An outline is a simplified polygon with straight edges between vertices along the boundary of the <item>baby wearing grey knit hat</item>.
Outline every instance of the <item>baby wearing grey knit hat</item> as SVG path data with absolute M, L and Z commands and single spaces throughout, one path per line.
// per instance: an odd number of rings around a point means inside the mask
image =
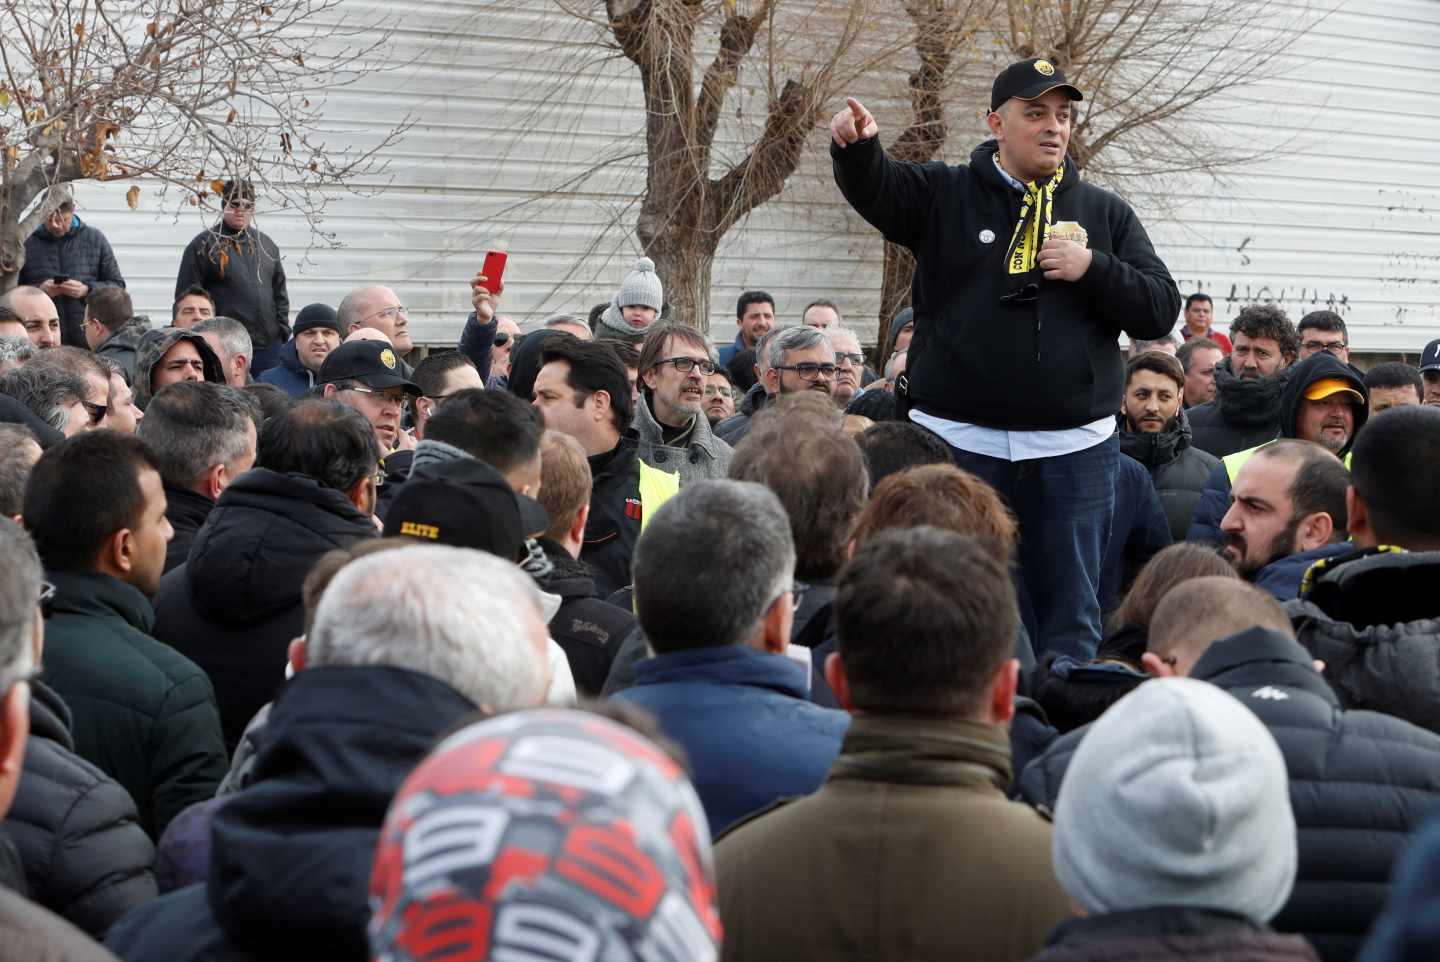
M 1272 735 L 1255 715 L 1230 694 L 1205 682 L 1184 678 L 1167 678 L 1145 682 L 1110 708 L 1083 737 L 1065 774 L 1056 804 L 1052 846 L 1055 876 L 1086 917 L 1063 924 L 1052 937 L 1050 946 L 1031 961 L 1066 958 L 1076 945 L 1112 940 L 1188 939 L 1195 958 L 1231 958 L 1239 955 L 1199 951 L 1264 947 L 1283 950 L 1276 958 L 1315 958 L 1301 938 L 1276 934 L 1266 926 L 1290 898 L 1297 870 L 1297 840 L 1284 759 Z
M 604 337 L 613 337 L 635 343 L 642 342 L 648 329 L 658 316 L 664 304 L 662 283 L 655 271 L 654 261 L 642 256 L 637 261 L 599 321 L 597 335 Z

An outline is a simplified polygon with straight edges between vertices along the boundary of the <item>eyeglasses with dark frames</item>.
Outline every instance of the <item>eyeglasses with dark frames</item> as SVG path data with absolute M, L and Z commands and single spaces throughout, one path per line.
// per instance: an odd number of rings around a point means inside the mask
M 838 365 L 848 360 L 851 365 L 858 367 L 864 366 L 865 360 L 865 356 L 861 353 L 856 353 L 836 352 L 836 363 Z
M 836 376 L 838 369 L 836 364 L 825 364 L 810 362 L 804 362 L 794 365 L 776 365 L 773 369 L 781 371 L 793 371 L 803 380 L 814 382 L 822 379 L 833 380 Z
M 100 424 L 106 416 L 109 409 L 109 405 L 102 405 L 87 401 L 81 401 L 90 418 L 90 424 L 95 425 Z
M 673 364 L 679 373 L 687 374 L 694 370 L 698 367 L 702 374 L 708 376 L 715 373 L 718 365 L 708 359 L 699 359 L 688 357 L 670 357 L 653 362 L 656 367 L 667 364 Z

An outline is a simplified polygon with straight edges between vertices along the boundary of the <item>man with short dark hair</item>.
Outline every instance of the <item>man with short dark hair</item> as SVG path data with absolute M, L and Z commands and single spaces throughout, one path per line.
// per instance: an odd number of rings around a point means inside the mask
M 426 423 L 445 400 L 463 390 L 486 388 L 472 360 L 459 352 L 447 351 L 430 354 L 415 367 L 412 379 L 421 392 L 414 400 L 414 434 L 417 441 L 423 440 Z
M 292 327 L 293 335 L 279 351 L 277 363 L 256 376 L 257 381 L 277 386 L 293 398 L 307 396 L 316 384 L 316 376 L 329 353 L 340 346 L 343 336 L 333 308 L 325 304 L 316 303 L 307 305 L 299 311 Z
M 166 516 L 175 532 L 166 551 L 165 573 L 185 563 L 197 534 L 224 490 L 255 463 L 260 419 L 258 405 L 240 390 L 228 386 L 186 381 L 168 387 L 152 400 L 136 434 L 148 445 L 156 459 L 166 495 Z
M 323 388 L 323 397 L 335 400 L 360 412 L 371 423 L 382 458 L 398 448 L 413 448 L 413 440 L 402 428 L 402 417 L 411 399 L 421 394 L 421 389 L 406 377 L 396 353 L 385 341 L 359 340 L 345 343 L 328 354 L 316 379 Z
M 705 395 L 704 410 L 712 429 L 725 419 L 733 415 L 736 409 L 736 388 L 727 369 L 720 367 L 712 374 L 706 377 L 704 395 Z
M 1350 476 L 1339 459 L 1319 445 L 1307 441 L 1281 440 L 1260 448 L 1238 472 L 1231 493 L 1232 502 L 1220 525 L 1224 540 L 1222 554 L 1245 577 L 1283 602 L 1297 597 L 1304 577 L 1314 562 L 1348 553 L 1353 549 L 1345 543 L 1347 536 L 1346 494 Z
M 63 344 L 83 348 L 87 339 L 82 329 L 86 302 L 90 294 L 109 288 L 123 291 L 125 282 L 108 240 L 98 228 L 85 223 L 78 217 L 72 187 L 64 182 L 50 187 L 40 207 L 45 218 L 24 241 L 25 258 L 18 276 L 18 284 L 37 287 L 55 301 L 61 323 Z
M 581 341 L 563 334 L 549 337 L 540 349 L 540 367 L 533 386 L 533 405 L 540 410 L 546 427 L 573 436 L 585 449 L 593 475 L 591 506 L 580 558 L 594 569 L 597 591 L 604 597 L 630 584 L 631 557 L 644 520 L 679 489 L 679 475 L 654 468 L 640 459 L 636 440 L 625 436 L 632 418 L 629 386 L 623 365 L 613 351 L 601 343 Z
M 1212 325 L 1213 317 L 1213 302 L 1210 296 L 1200 291 L 1187 295 L 1184 306 L 1183 323 L 1180 330 L 1183 340 L 1187 342 L 1193 339 L 1208 339 L 1217 345 L 1224 355 L 1229 355 L 1233 349 L 1230 340 L 1226 335 L 1214 330 Z
M 1423 404 L 1426 386 L 1420 371 L 1414 366 L 1400 362 L 1384 362 L 1371 367 L 1365 374 L 1364 381 L 1370 396 L 1370 412 L 1372 416 L 1394 407 Z
M 637 368 L 640 390 L 631 427 L 637 433 L 641 460 L 661 470 L 677 473 L 682 485 L 698 479 L 724 478 L 732 453 L 730 445 L 712 434 L 709 421 L 704 415 L 705 379 L 717 371 L 707 338 L 689 325 L 663 321 L 650 327 L 641 347 Z
M 217 384 L 226 384 L 225 371 L 218 356 L 202 335 L 187 330 L 165 328 L 144 334 L 137 350 L 135 379 L 133 383 L 135 404 L 143 411 L 148 405 L 152 397 L 169 385 L 181 381 L 205 381 Z
M 688 486 L 653 515 L 635 550 L 635 605 L 640 625 L 655 655 L 635 666 L 635 685 L 614 696 L 655 714 L 664 733 L 683 747 L 713 835 L 781 798 L 807 794 L 819 786 L 834 759 L 849 720 L 843 713 L 807 702 L 809 669 L 786 658 L 793 618 L 795 553 L 784 509 L 775 495 L 760 485 L 729 481 L 702 481 Z M 727 571 L 725 579 L 707 579 L 705 591 L 692 590 L 706 571 Z
M 843 318 L 838 306 L 834 301 L 824 298 L 813 301 L 805 307 L 802 313 L 801 324 L 826 330 L 842 327 L 843 323 Z
M 1147 469 L 1166 515 L 1172 539 L 1178 541 L 1184 539 L 1207 479 L 1219 464 L 1219 460 L 1192 445 L 1191 429 L 1182 402 L 1187 379 L 1180 361 L 1158 352 L 1144 352 L 1129 360 L 1121 414 L 1117 417 L 1121 451 Z
M 1231 327 L 1234 349 L 1214 370 L 1215 398 L 1188 411 L 1196 447 L 1220 458 L 1262 443 L 1282 433 L 1281 407 L 1290 367 L 1295 362 L 1300 347 L 1298 334 L 1283 309 L 1271 304 L 1253 304 L 1241 309 Z
M 885 531 L 858 548 L 839 583 L 839 651 L 826 663 L 830 685 L 853 719 L 828 778 L 815 794 L 785 804 L 730 831 L 716 848 L 721 914 L 727 924 L 722 960 L 984 959 L 990 962 L 1021 962 L 1043 945 L 1049 929 L 1072 913 L 1051 869 L 1051 834 L 1047 822 L 1029 808 L 1006 800 L 1011 768 L 1007 725 L 1013 713 L 1019 664 L 1011 657 L 1019 619 L 1011 573 L 990 546 L 960 535 L 925 527 Z M 780 892 L 825 892 L 825 897 L 788 902 L 774 898 Z
M 1440 803 L 1440 737 L 1401 720 L 1372 712 L 1348 711 L 1298 643 L 1280 604 L 1260 590 L 1237 580 L 1212 576 L 1194 579 L 1172 589 L 1159 603 L 1152 619 L 1144 667 L 1159 679 L 1183 676 L 1216 685 L 1241 701 L 1272 733 L 1285 760 L 1299 843 L 1298 874 L 1293 892 L 1272 922 L 1277 931 L 1303 934 L 1326 962 L 1348 962 L 1356 957 L 1365 935 L 1380 912 L 1394 863 L 1416 830 Z M 1022 796 L 1032 804 L 1053 808 L 1067 790 L 1064 773 L 1091 726 L 1065 734 L 1026 769 L 1021 781 Z
M 135 375 L 136 355 L 141 338 L 147 329 L 143 322 L 135 322 L 130 294 L 121 287 L 101 287 L 86 298 L 83 313 L 83 341 L 96 355 L 111 359 L 120 365 L 128 382 L 133 382 Z
M 1327 310 L 1317 310 L 1309 313 L 1302 317 L 1297 327 L 1297 333 L 1300 341 L 1298 359 L 1303 360 L 1320 351 L 1328 352 L 1347 364 L 1350 356 L 1347 328 L 1344 319 L 1334 312 Z
M 178 293 L 172 305 L 172 326 L 182 329 L 190 329 L 196 324 L 215 315 L 215 301 L 204 288 L 197 285 L 192 285 Z
M 1212 401 L 1216 392 L 1214 371 L 1224 356 L 1218 344 L 1209 338 L 1192 338 L 1185 341 L 1176 352 L 1176 356 L 1183 366 L 1185 377 L 1183 405 L 1187 409 Z
M 289 338 L 289 305 L 286 277 L 278 245 L 253 225 L 256 208 L 255 187 L 246 179 L 225 181 L 219 199 L 223 206 L 220 222 L 194 237 L 183 252 L 174 290 L 177 304 L 189 289 L 198 285 L 210 294 L 215 314 L 240 320 L 250 333 L 255 353 L 250 368 L 256 375 L 274 364 L 279 347 Z
M 760 339 L 775 327 L 775 303 L 773 297 L 767 292 L 755 290 L 743 292 L 737 300 L 736 311 L 737 334 L 733 344 L 720 348 L 719 359 L 720 365 L 728 365 L 735 354 L 748 350 L 757 350 Z
M 910 468 L 930 464 L 949 464 L 953 462 L 948 445 L 936 435 L 911 422 L 883 421 L 868 428 L 855 439 L 866 462 L 872 492 L 885 478 Z
M 120 365 L 111 359 L 97 356 L 96 360 L 106 369 L 109 383 L 109 395 L 106 413 L 100 425 L 104 428 L 134 435 L 144 413 L 135 405 L 133 390 Z
M 211 797 L 227 767 L 213 687 L 203 671 L 181 653 L 150 636 L 155 616 L 147 598 L 159 589 L 170 531 L 162 482 L 155 458 L 139 439 L 109 431 L 94 431 L 59 443 L 40 457 L 27 482 L 23 516 L 56 591 L 47 613 L 44 681 L 62 697 L 72 712 L 75 751 L 123 785 L 137 803 L 141 824 L 158 840 L 169 820 L 190 804 Z
M 55 304 L 45 292 L 36 287 L 20 285 L 0 295 L 0 305 L 17 315 L 23 322 L 27 336 L 36 349 L 41 350 L 61 346 L 62 340 L 60 320 Z
M 1432 472 L 1421 467 L 1440 463 L 1440 409 L 1405 405 L 1374 417 L 1358 435 L 1352 454 L 1347 509 L 1352 551 L 1313 569 L 1298 600 L 1286 605 L 1301 641 L 1325 666 L 1325 675 L 1346 707 L 1374 709 L 1440 733 L 1440 677 L 1433 668 L 1440 645 L 1440 606 L 1435 589 L 1440 573 L 1440 501 Z
M 257 466 L 234 479 L 220 495 L 195 539 L 187 562 L 164 576 L 156 601 L 155 635 L 202 666 L 214 682 L 226 747 L 233 749 L 250 719 L 284 681 L 287 647 L 303 625 L 302 582 L 311 565 L 328 551 L 374 535 L 375 472 L 379 454 L 370 423 L 352 409 L 332 400 L 304 400 L 265 424 L 259 435 Z
M 201 334 L 220 360 L 225 376 L 225 383 L 232 387 L 241 388 L 251 381 L 250 371 L 254 350 L 250 335 L 243 324 L 231 317 L 215 316 L 195 324 L 192 329 L 194 333 Z
M 1357 434 L 1368 418 L 1368 392 L 1358 370 L 1325 351 L 1320 351 L 1285 372 L 1285 381 L 1279 404 L 1278 436 L 1316 443 L 1344 460 Z M 1187 535 L 1187 540 L 1217 544 L 1224 540 L 1219 523 L 1231 503 L 1231 488 L 1238 473 L 1252 455 L 1263 447 L 1263 443 L 1225 455 L 1206 481 Z M 1246 342 L 1239 339 L 1232 360 L 1246 348 Z

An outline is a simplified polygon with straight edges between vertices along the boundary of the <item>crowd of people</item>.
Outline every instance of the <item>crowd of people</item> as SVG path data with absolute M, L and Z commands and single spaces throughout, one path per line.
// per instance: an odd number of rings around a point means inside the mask
M 869 356 L 835 300 L 815 300 L 783 324 L 768 292 L 739 296 L 734 343 L 721 345 L 667 309 L 663 280 L 643 257 L 595 308 L 519 324 L 498 312 L 503 286 L 478 272 L 457 344 L 416 346 L 398 292 L 374 284 L 291 313 L 280 249 L 254 226 L 256 192 L 242 179 L 225 184 L 222 219 L 184 249 L 168 324 L 135 314 L 114 252 L 62 184 L 50 189 L 19 286 L 0 296 L 0 946 L 5 960 L 590 960 L 652 962 L 968 959 L 1002 962 L 1297 960 L 1399 962 L 1440 956 L 1440 657 L 1440 498 L 1425 466 L 1440 463 L 1440 340 L 1424 346 L 1420 365 L 1353 366 L 1344 318 L 1249 304 L 1221 332 L 1208 295 L 1182 296 L 1125 201 L 1085 183 L 1065 154 L 1075 89 L 1052 62 L 1030 58 L 995 78 L 987 141 L 965 166 L 899 164 L 885 155 L 874 116 L 852 99 L 831 123 L 837 185 L 865 219 L 917 255 L 914 299 Z

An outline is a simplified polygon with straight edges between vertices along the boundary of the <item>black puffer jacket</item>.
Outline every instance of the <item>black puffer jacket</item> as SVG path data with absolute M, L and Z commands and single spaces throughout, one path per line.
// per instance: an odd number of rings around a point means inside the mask
M 1278 931 L 1305 934 L 1327 962 L 1353 959 L 1382 909 L 1394 863 L 1424 820 L 1440 808 L 1440 736 L 1393 717 L 1365 711 L 1346 711 L 1314 668 L 1309 653 L 1290 638 L 1256 627 L 1213 644 L 1195 665 L 1190 675 L 1228 691 L 1255 713 L 1275 737 L 1286 763 L 1299 846 L 1297 880 L 1291 899 L 1272 923 Z M 1026 801 L 1053 809 L 1065 771 L 1088 726 L 1066 734 L 1021 775 L 1021 794 Z
M 368 515 L 362 514 L 341 492 L 322 486 L 311 478 L 257 468 L 240 475 L 222 494 L 191 548 L 188 562 L 164 576 L 156 602 L 155 636 L 180 651 L 206 671 L 214 685 L 227 749 L 233 751 L 247 723 L 283 682 L 289 642 L 303 632 L 302 582 L 315 562 L 325 553 L 378 533 Z
M 368 894 L 374 848 L 392 795 L 442 734 L 479 709 L 445 683 L 418 673 L 390 667 L 314 667 L 297 674 L 276 702 L 251 786 L 229 798 L 214 814 L 209 883 L 176 891 L 130 913 L 108 934 L 106 946 L 127 962 L 320 962 L 362 962 L 370 958 L 365 930 L 369 915 Z
M 633 550 L 641 530 L 643 505 L 640 496 L 638 443 L 628 436 L 623 437 L 612 452 L 588 458 L 593 479 L 589 518 L 584 531 L 580 559 L 592 569 L 598 596 L 605 597 L 629 585 Z
M 182 256 L 175 287 L 176 299 L 191 285 L 203 287 L 215 301 L 215 314 L 240 320 L 249 332 L 256 350 L 278 345 L 289 339 L 288 311 L 289 307 L 286 277 L 278 248 L 274 241 L 252 225 L 237 233 L 221 220 L 212 229 L 198 234 L 187 246 Z
M 170 521 L 174 534 L 167 546 L 164 571 L 168 572 L 185 563 L 196 536 L 216 504 L 213 500 L 195 491 L 178 488 L 165 484 L 164 489 L 167 503 L 166 518 Z
M 1193 447 L 1219 458 L 1272 440 L 1279 435 L 1281 420 L 1281 397 L 1289 376 L 1289 370 L 1285 369 L 1269 377 L 1246 380 L 1232 373 L 1231 359 L 1226 357 L 1215 368 L 1216 396 L 1214 400 L 1188 409 Z
M 1172 539 L 1177 542 L 1184 540 L 1207 479 L 1219 464 L 1218 458 L 1191 445 L 1192 431 L 1186 411 L 1181 409 L 1174 420 L 1163 431 L 1156 433 L 1137 433 L 1126 430 L 1124 415 L 1119 416 L 1119 439 L 1121 452 L 1137 461 L 1149 471 L 1170 528 Z
M 1314 962 L 1317 957 L 1312 947 L 1300 937 L 1277 933 L 1250 920 L 1222 912 L 1180 907 L 1159 907 L 1079 918 L 1062 923 L 1053 933 L 1046 948 L 1030 958 L 1030 962 Z
M 1300 599 L 1285 604 L 1302 645 L 1325 664 L 1325 675 L 1345 707 L 1370 709 L 1400 718 L 1440 733 L 1440 552 L 1366 552 L 1331 560 Z
M 64 277 L 80 281 L 93 290 L 108 287 L 126 287 L 109 241 L 100 230 L 84 223 L 78 216 L 72 215 L 70 227 L 64 235 L 56 238 L 42 222 L 27 238 L 24 245 L 26 258 L 19 274 L 19 284 L 35 286 L 56 277 Z M 83 331 L 85 299 L 61 296 L 53 298 L 61 321 L 62 341 L 67 346 L 88 347 Z
M 594 579 L 588 566 L 574 559 L 556 542 L 545 539 L 539 543 L 554 570 L 539 583 L 540 589 L 561 597 L 561 606 L 549 624 L 550 635 L 565 653 L 574 677 L 577 692 L 583 697 L 599 697 L 616 656 L 627 636 L 638 633 L 637 621 L 630 611 L 608 603 L 597 596 Z
M 98 939 L 130 908 L 157 897 L 153 866 L 156 849 L 138 820 L 135 802 L 118 783 L 74 753 L 69 710 L 59 696 L 41 681 L 31 681 L 30 724 L 22 774 L 12 806 L 0 829 L 14 844 L 23 862 L 30 898 Z

